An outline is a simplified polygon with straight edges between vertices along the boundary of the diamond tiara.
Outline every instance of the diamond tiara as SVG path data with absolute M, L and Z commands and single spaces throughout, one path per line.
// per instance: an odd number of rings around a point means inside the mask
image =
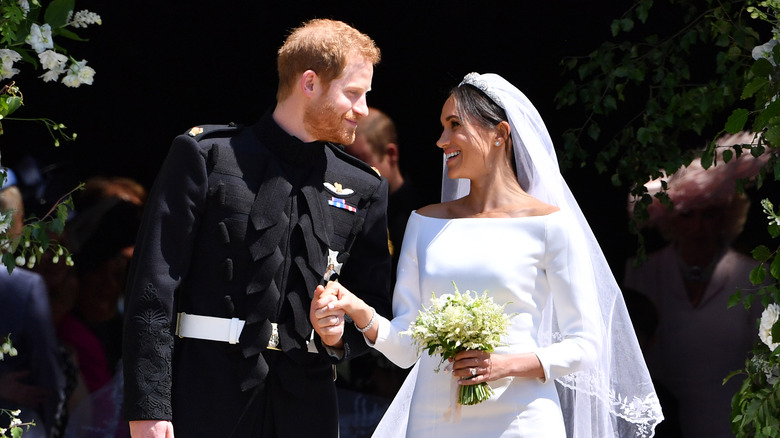
M 488 83 L 484 79 L 480 79 L 480 74 L 475 72 L 471 72 L 465 76 L 459 85 L 459 87 L 465 84 L 471 85 L 475 87 L 484 93 L 492 100 L 501 107 L 504 108 L 503 104 L 499 96 L 493 89 L 489 87 Z

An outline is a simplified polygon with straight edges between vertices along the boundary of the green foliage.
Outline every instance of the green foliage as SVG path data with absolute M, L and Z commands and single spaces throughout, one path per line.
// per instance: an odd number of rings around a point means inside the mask
M 647 206 L 654 201 L 644 186 L 646 182 L 674 172 L 698 155 L 704 168 L 717 164 L 718 159 L 728 161 L 747 152 L 757 157 L 770 150 L 769 160 L 755 179 L 759 187 L 767 181 L 780 179 L 780 163 L 777 158 L 780 136 L 780 0 L 757 1 L 671 0 L 660 6 L 651 0 L 635 0 L 629 9 L 612 23 L 612 38 L 587 56 L 563 59 L 563 68 L 575 78 L 568 81 L 555 97 L 559 108 L 574 107 L 584 110 L 581 124 L 565 132 L 561 167 L 593 165 L 599 173 L 608 173 L 613 184 L 627 188 L 636 199 L 633 219 L 629 227 L 639 240 L 638 262 L 645 258 L 640 225 L 648 219 Z M 729 307 L 742 303 L 747 310 L 757 301 L 765 308 L 759 331 L 762 341 L 756 344 L 744 368 L 727 377 L 744 376 L 743 385 L 732 401 L 732 428 L 737 437 L 780 437 L 780 346 L 771 351 L 768 345 L 780 340 L 780 247 L 760 245 L 751 252 L 758 265 L 749 273 L 754 289 L 740 290 L 729 299 Z M 756 144 L 735 145 L 728 149 L 716 151 L 715 139 L 724 133 L 737 133 L 744 130 L 759 133 Z M 761 202 L 769 222 L 767 232 L 772 239 L 780 238 L 780 217 L 768 199 Z M 655 195 L 664 205 L 671 205 L 663 181 L 662 190 Z M 712 138 L 704 150 L 690 139 Z M 745 181 L 739 181 L 736 190 L 743 191 Z M 768 26 L 772 35 L 759 36 Z M 666 8 L 657 14 L 658 7 Z
M 759 33 L 751 26 L 757 24 L 746 12 L 747 1 L 683 0 L 655 3 L 651 0 L 636 0 L 622 16 L 614 20 L 611 27 L 613 39 L 605 42 L 586 56 L 570 57 L 563 60 L 562 65 L 569 79 L 555 96 L 558 109 L 571 107 L 584 110 L 580 125 L 567 129 L 563 134 L 562 168 L 593 165 L 600 174 L 608 173 L 613 184 L 627 188 L 636 198 L 633 231 L 642 243 L 638 225 L 647 217 L 646 210 L 653 198 L 647 195 L 644 183 L 675 171 L 691 162 L 699 149 L 707 145 L 702 139 L 730 112 L 745 90 L 763 100 L 776 84 L 768 78 L 767 62 L 753 69 L 765 69 L 767 75 L 746 74 L 753 62 L 751 51 L 759 42 Z M 739 131 L 756 111 L 740 110 L 732 115 L 727 125 L 729 133 Z
M 726 378 L 724 382 L 737 375 L 744 375 L 744 380 L 742 386 L 732 399 L 732 429 L 737 437 L 780 437 L 780 346 L 773 351 L 762 340 L 756 343 L 743 369 L 735 372 Z M 780 303 L 780 246 L 773 250 L 765 245 L 759 245 L 752 252 L 753 258 L 760 264 L 751 271 L 750 279 L 753 284 L 759 287 L 755 294 L 749 293 L 743 296 L 740 292 L 730 298 L 729 307 L 735 305 L 741 300 L 747 309 L 756 297 L 765 309 Z M 762 200 L 762 206 L 769 222 L 768 229 L 774 240 L 778 237 L 778 227 L 780 217 L 769 200 Z M 780 340 L 780 318 L 772 322 L 762 315 L 759 331 L 769 329 L 772 341 Z
M 21 437 L 24 431 L 35 425 L 35 423 L 33 422 L 26 423 L 18 418 L 21 412 L 20 410 L 14 410 L 0 409 L 0 414 L 3 414 L 9 418 L 9 424 L 5 427 L 0 427 L 0 437 L 11 437 L 16 438 Z M 4 360 L 4 355 L 16 356 L 18 352 L 14 349 L 9 335 L 7 335 L 0 346 L 0 361 Z
M 87 10 L 75 11 L 75 0 L 30 0 L 22 2 L 15 0 L 0 0 L 0 45 L 2 60 L 1 80 L 10 79 L 21 71 L 13 67 L 15 62 L 22 61 L 47 71 L 40 77 L 45 81 L 60 81 L 66 86 L 75 88 L 83 84 L 91 85 L 94 70 L 86 65 L 86 60 L 78 61 L 64 55 L 68 51 L 55 41 L 55 36 L 82 41 L 87 41 L 68 28 L 81 28 L 94 24 L 103 24 L 100 16 Z M 69 210 L 73 208 L 70 193 L 58 201 L 43 218 L 29 218 L 18 236 L 8 236 L 10 214 L 0 211 L 0 261 L 10 272 L 17 266 L 33 267 L 46 251 L 52 251 L 55 264 L 61 259 L 68 264 L 73 264 L 69 251 L 53 238 L 62 233 Z M 67 132 L 65 125 L 44 117 L 30 118 L 10 117 L 25 104 L 20 88 L 15 81 L 8 81 L 0 90 L 0 136 L 3 132 L 3 123 L 9 120 L 42 123 L 56 146 L 62 141 L 76 140 L 77 134 Z M 5 174 L 0 171 L 0 183 L 4 182 Z
M 0 260 L 10 274 L 16 266 L 26 266 L 31 269 L 40 259 L 42 255 L 48 251 L 53 253 L 52 262 L 56 264 L 61 261 L 70 266 L 74 264 L 69 250 L 53 238 L 62 234 L 68 216 L 68 212 L 74 208 L 71 194 L 77 190 L 83 189 L 83 183 L 59 199 L 43 218 L 29 218 L 24 226 L 20 235 L 9 239 L 4 236 L 0 235 Z

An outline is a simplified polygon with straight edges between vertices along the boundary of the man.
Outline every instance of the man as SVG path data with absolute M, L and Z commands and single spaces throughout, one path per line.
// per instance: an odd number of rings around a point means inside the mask
M 396 127 L 392 119 L 382 111 L 372 107 L 369 111 L 369 115 L 359 121 L 357 128 L 354 143 L 345 146 L 346 151 L 376 169 L 381 176 L 387 179 L 389 192 L 387 217 L 390 245 L 393 263 L 391 271 L 394 279 L 399 254 L 407 221 L 412 211 L 424 205 L 423 201 L 408 178 L 404 177 L 400 167 L 400 154 Z
M 324 346 L 318 335 L 314 335 L 307 315 L 315 287 L 335 276 L 378 309 L 390 313 L 389 272 L 386 219 L 387 184 L 369 168 L 331 143 L 352 143 L 357 122 L 368 113 L 366 97 L 380 52 L 369 37 L 336 20 L 311 20 L 293 31 L 278 52 L 279 87 L 276 107 L 252 127 L 199 126 L 176 138 L 149 197 L 137 241 L 127 289 L 124 349 L 125 411 L 133 437 L 237 437 L 337 437 L 338 421 L 332 363 L 363 353 L 368 347 L 354 325 L 341 323 L 343 334 L 336 348 Z
M 43 278 L 38 274 L 20 267 L 15 267 L 10 274 L 6 266 L 0 263 L 0 339 L 4 340 L 8 334 L 19 353 L 16 357 L 6 357 L 0 364 L 0 408 L 10 410 L 21 409 L 21 419 L 26 422 L 34 421 L 36 425 L 23 435 L 31 438 L 52 436 L 62 421 L 65 380 L 60 363 L 59 347 L 51 314 L 47 289 Z M 5 237 L 12 240 L 22 234 L 24 210 L 21 192 L 15 184 L 15 178 L 10 170 L 6 170 L 7 174 L 0 192 L 0 214 L 12 214 L 12 221 Z

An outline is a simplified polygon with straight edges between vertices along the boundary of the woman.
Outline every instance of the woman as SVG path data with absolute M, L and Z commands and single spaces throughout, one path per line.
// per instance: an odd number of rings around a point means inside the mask
M 647 347 L 648 366 L 655 381 L 668 392 L 669 398 L 662 398 L 664 410 L 670 418 L 678 418 L 677 425 L 683 437 L 734 437 L 730 420 L 732 398 L 739 389 L 743 379 L 730 379 L 725 385 L 722 380 L 732 372 L 743 367 L 749 350 L 758 339 L 756 324 L 764 307 L 755 302 L 747 312 L 742 306 L 729 306 L 730 298 L 740 290 L 748 292 L 757 289 L 750 281 L 750 273 L 757 265 L 756 261 L 731 246 L 741 233 L 747 219 L 750 203 L 749 198 L 736 190 L 738 179 L 755 177 L 770 157 L 768 153 L 756 157 L 747 152 L 724 163 L 721 151 L 736 145 L 747 145 L 756 143 L 753 133 L 742 133 L 717 139 L 717 165 L 705 168 L 699 159 L 666 177 L 666 193 L 674 206 L 670 209 L 656 198 L 648 209 L 647 225 L 657 229 L 666 242 L 663 247 L 649 254 L 647 260 L 638 267 L 631 260 L 627 263 L 624 285 L 647 297 L 658 312 L 658 324 Z M 660 191 L 662 184 L 660 179 L 644 184 L 651 195 Z M 672 423 L 659 427 L 659 436 L 673 436 Z
M 650 436 L 656 423 L 661 420 L 660 410 L 617 286 L 598 246 L 558 170 L 552 143 L 538 112 L 521 92 L 498 75 L 471 73 L 451 93 L 442 110 L 443 133 L 437 144 L 446 156 L 442 203 L 424 207 L 411 215 L 403 243 L 394 298 L 392 321 L 384 319 L 338 283 L 317 290 L 312 304 L 312 322 L 321 334 L 323 327 L 333 328 L 333 336 L 322 337 L 326 344 L 335 345 L 338 335 L 338 311 L 343 311 L 365 335 L 367 341 L 399 366 L 408 367 L 419 360 L 373 436 L 449 437 L 454 436 L 507 437 L 622 436 Z M 460 290 L 487 291 L 509 313 L 516 313 L 503 345 L 494 352 L 468 351 L 456 355 L 450 374 L 433 372 L 440 358 L 419 354 L 410 337 L 400 335 L 429 302 L 432 291 L 438 295 L 452 292 L 453 281 Z M 473 406 L 455 406 L 457 384 L 467 385 L 488 382 L 496 393 L 490 400 Z

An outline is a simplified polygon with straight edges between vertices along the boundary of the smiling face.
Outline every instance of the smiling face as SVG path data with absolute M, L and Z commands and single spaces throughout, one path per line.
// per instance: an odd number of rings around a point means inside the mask
M 304 123 L 307 133 L 317 140 L 349 145 L 354 141 L 357 121 L 368 114 L 368 107 L 366 101 L 366 94 L 371 88 L 371 83 L 373 72 L 373 64 L 365 59 L 358 56 L 350 57 L 343 73 L 328 84 L 321 84 L 305 109 L 304 116 Z
M 447 160 L 448 175 L 451 179 L 460 178 L 472 179 L 489 174 L 495 167 L 495 160 L 502 158 L 497 148 L 490 149 L 491 133 L 486 129 L 467 122 L 460 117 L 458 109 L 457 100 L 451 95 L 445 102 L 443 106 L 440 120 L 444 129 L 436 145 L 443 150 Z

